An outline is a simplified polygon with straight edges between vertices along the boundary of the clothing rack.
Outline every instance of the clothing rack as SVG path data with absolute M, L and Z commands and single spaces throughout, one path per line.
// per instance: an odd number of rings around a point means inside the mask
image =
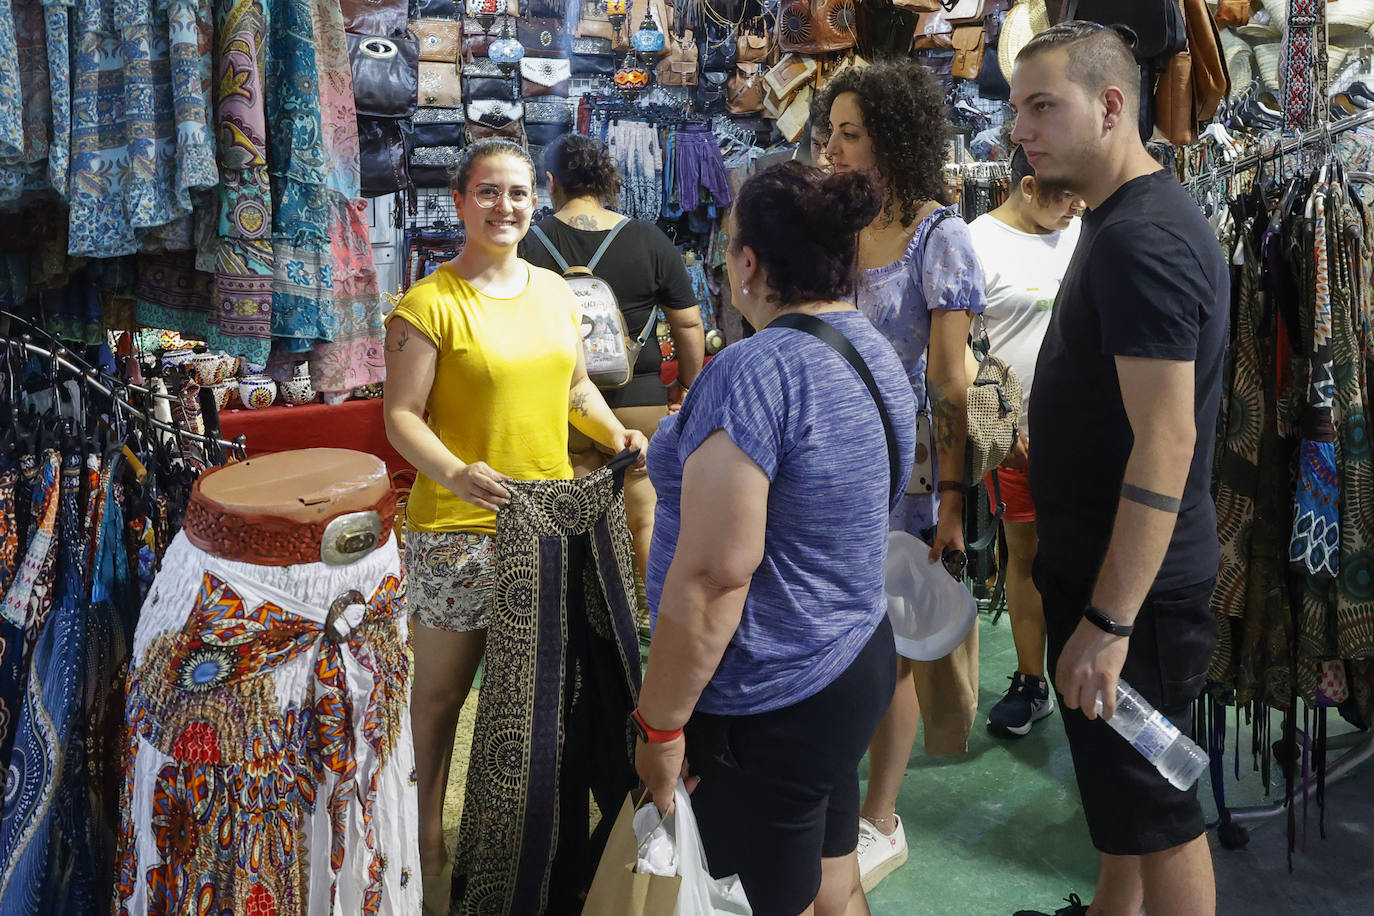
M 16 337 L 0 334 L 0 344 L 7 348 L 22 347 L 27 354 L 50 360 L 76 374 L 84 386 L 100 393 L 110 399 L 113 409 L 117 414 L 121 412 L 138 417 L 150 427 L 176 436 L 180 439 L 194 439 L 208 446 L 226 448 L 239 457 L 246 458 L 246 440 L 243 435 L 227 441 L 214 436 L 196 433 L 176 423 L 169 424 L 157 419 L 131 403 L 119 393 L 121 389 L 129 389 L 155 396 L 161 396 L 149 389 L 109 378 L 108 374 L 87 364 L 64 347 L 54 346 L 51 350 L 33 343 L 31 334 L 23 333 Z M 5 312 L 6 317 L 32 327 L 23 319 Z M 100 381 L 103 377 L 111 382 L 108 386 Z
M 1254 153 L 1246 155 L 1227 165 L 1210 169 L 1187 178 L 1183 183 L 1191 187 L 1213 183 L 1219 178 L 1233 176 L 1237 173 L 1256 168 L 1264 162 L 1294 154 L 1313 142 L 1369 124 L 1374 123 L 1374 108 L 1348 117 L 1313 128 Z

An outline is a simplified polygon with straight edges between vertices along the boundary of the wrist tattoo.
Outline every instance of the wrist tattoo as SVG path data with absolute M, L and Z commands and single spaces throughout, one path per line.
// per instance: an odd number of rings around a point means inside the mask
M 571 411 L 579 414 L 585 417 L 590 414 L 587 407 L 588 395 L 584 392 L 579 392 L 573 395 L 570 404 Z
M 1122 490 L 1122 498 L 1159 511 L 1177 514 L 1181 506 L 1181 499 L 1172 497 L 1127 483 L 1123 483 Z

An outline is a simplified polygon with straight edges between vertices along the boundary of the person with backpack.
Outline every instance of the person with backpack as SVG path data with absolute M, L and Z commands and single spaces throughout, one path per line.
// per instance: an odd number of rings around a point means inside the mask
M 601 392 L 621 423 L 651 438 L 662 419 L 678 406 L 704 364 L 705 340 L 701 316 L 682 257 L 670 239 L 651 222 L 629 219 L 607 207 L 618 200 L 624 180 L 604 144 L 587 136 L 567 133 L 545 148 L 543 160 L 555 213 L 537 222 L 520 246 L 519 255 L 531 264 L 567 275 L 571 269 L 586 268 L 610 287 L 621 311 L 626 332 L 641 346 L 631 379 L 621 387 L 603 387 Z M 645 574 L 657 499 L 646 473 L 631 470 L 625 477 L 626 514 L 633 537 L 636 567 L 641 581 Z M 613 453 L 574 430 L 568 442 L 574 471 L 580 477 L 605 464 Z M 666 318 L 678 365 L 677 381 L 666 387 L 660 377 L 662 357 L 655 333 L 659 308 Z

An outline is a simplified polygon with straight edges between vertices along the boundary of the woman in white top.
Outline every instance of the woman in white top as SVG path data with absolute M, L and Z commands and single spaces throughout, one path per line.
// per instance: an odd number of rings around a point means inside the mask
M 991 352 L 1009 363 L 1023 383 L 1024 396 L 1019 424 L 1020 444 L 998 472 L 1002 500 L 1007 505 L 1003 519 L 1008 555 L 1006 594 L 1018 664 L 1007 694 L 989 713 L 989 727 L 997 734 L 1015 738 L 1027 734 L 1032 724 L 1053 712 L 1053 702 L 1044 677 L 1045 627 L 1040 597 L 1032 581 L 1031 570 L 1038 544 L 1027 473 L 1029 432 L 1027 419 L 1038 353 L 1050 320 L 1053 304 L 1079 237 L 1079 220 L 1073 218 L 1084 203 L 1071 193 L 1038 186 L 1033 170 L 1019 146 L 1012 159 L 1010 192 L 1006 203 L 970 223 L 969 230 L 984 273 L 987 305 L 984 312 Z

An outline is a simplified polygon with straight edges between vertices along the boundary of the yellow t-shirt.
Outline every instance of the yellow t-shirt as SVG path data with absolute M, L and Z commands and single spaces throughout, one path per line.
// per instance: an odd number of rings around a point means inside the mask
M 528 286 L 517 297 L 503 299 L 489 296 L 472 287 L 448 262 L 410 288 L 388 319 L 400 315 L 439 348 L 433 385 L 426 405 L 429 427 L 452 453 L 466 463 L 481 461 L 514 479 L 570 479 L 573 475 L 568 453 L 569 390 L 580 340 L 580 311 L 566 283 L 555 273 L 530 265 Z M 422 473 L 408 498 L 407 524 L 412 530 L 431 531 L 467 530 L 495 535 L 495 514 L 466 502 Z

